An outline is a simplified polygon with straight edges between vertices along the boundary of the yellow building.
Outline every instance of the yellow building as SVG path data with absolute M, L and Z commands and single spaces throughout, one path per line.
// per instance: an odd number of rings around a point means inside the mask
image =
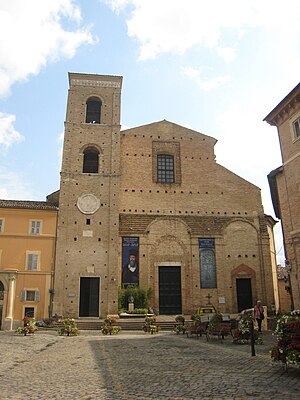
M 0 200 L 0 326 L 1 330 L 13 329 L 22 324 L 22 320 L 25 315 L 32 316 L 38 320 L 48 318 L 51 312 L 51 307 L 53 282 L 57 213 L 57 206 L 54 201 L 55 194 L 48 196 L 47 201 L 26 201 Z

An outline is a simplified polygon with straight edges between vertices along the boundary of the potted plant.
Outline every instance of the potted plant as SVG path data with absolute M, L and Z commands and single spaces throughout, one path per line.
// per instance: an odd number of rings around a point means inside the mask
M 25 316 L 23 319 L 23 327 L 18 327 L 16 331 L 16 332 L 25 336 L 28 334 L 34 334 L 37 329 L 36 324 L 36 320 L 32 317 Z
M 63 327 L 59 328 L 58 333 L 58 334 L 62 336 L 64 335 L 69 336 L 73 335 L 75 336 L 79 334 L 79 331 L 76 324 L 74 319 L 68 318 L 62 319 Z
M 154 316 L 147 316 L 146 315 L 145 320 L 143 327 L 143 331 L 146 333 L 150 333 L 153 334 L 158 332 L 159 330 L 158 326 L 154 323 L 156 323 L 156 317 Z
M 278 319 L 276 327 L 274 334 L 276 335 L 277 339 L 276 345 L 272 348 L 271 353 L 271 357 L 273 361 L 279 361 L 287 365 L 290 364 L 300 367 L 300 310 L 295 310 L 291 312 L 284 314 Z
M 180 333 L 185 334 L 186 330 L 185 321 L 185 317 L 182 315 L 177 315 L 175 318 L 175 324 L 174 331 L 177 335 L 178 334 Z
M 112 317 L 108 316 L 107 316 L 104 321 L 104 323 L 102 327 L 100 329 L 103 335 L 114 335 L 119 333 L 121 329 L 122 328 L 116 325 L 112 325 L 116 323 L 116 319 Z
M 252 313 L 248 313 L 244 312 L 240 315 L 238 322 L 238 326 L 237 328 L 233 330 L 233 342 L 237 344 L 246 344 L 249 342 L 250 338 L 250 334 L 251 324 L 254 324 L 254 319 Z M 258 344 L 262 344 L 262 336 L 258 333 L 257 329 L 254 329 L 254 339 Z

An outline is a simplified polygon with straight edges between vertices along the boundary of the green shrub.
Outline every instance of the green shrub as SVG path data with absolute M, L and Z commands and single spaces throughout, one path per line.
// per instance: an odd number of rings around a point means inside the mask
M 150 293 L 150 289 L 143 289 L 135 287 L 130 288 L 120 289 L 119 290 L 118 301 L 118 305 L 119 309 L 122 309 L 127 310 L 128 308 L 129 298 L 132 296 L 134 300 L 134 305 L 135 309 L 147 309 L 148 311 Z
M 131 310 L 121 310 L 122 312 L 126 312 L 128 314 L 146 314 L 148 313 L 148 309 L 146 308 L 136 308 L 130 311 Z

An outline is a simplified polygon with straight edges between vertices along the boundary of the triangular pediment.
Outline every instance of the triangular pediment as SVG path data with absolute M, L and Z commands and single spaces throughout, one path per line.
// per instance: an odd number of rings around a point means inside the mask
M 160 121 L 154 122 L 136 127 L 125 129 L 120 132 L 125 135 L 136 134 L 139 132 L 148 132 L 149 134 L 154 132 L 157 134 L 161 134 L 163 140 L 164 133 L 167 134 L 174 133 L 184 136 L 196 137 L 199 138 L 199 136 L 211 141 L 214 146 L 218 140 L 212 137 L 191 129 L 187 127 L 171 122 L 167 120 L 162 120 Z

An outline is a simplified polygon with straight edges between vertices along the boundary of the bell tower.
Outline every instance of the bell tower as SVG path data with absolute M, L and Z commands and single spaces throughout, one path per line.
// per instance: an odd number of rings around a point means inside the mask
M 66 317 L 81 318 L 90 317 L 103 317 L 110 313 L 117 313 L 118 301 L 118 269 L 119 215 L 120 153 L 120 104 L 122 77 L 87 74 L 69 73 L 69 88 L 66 117 L 60 187 L 57 240 L 55 267 L 53 312 Z

